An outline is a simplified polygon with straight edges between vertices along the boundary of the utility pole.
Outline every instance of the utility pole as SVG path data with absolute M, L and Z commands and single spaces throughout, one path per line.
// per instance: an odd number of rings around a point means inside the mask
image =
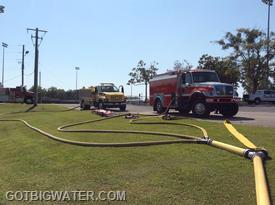
M 273 0 L 262 0 L 262 2 L 268 6 L 268 13 L 267 28 L 267 66 L 269 69 L 269 55 L 270 39 L 270 8 L 273 4 Z
M 22 58 L 21 67 L 22 81 L 21 85 L 23 88 L 24 84 L 24 63 L 25 49 L 25 45 L 23 45 L 22 48 Z
M 3 51 L 2 66 L 2 87 L 4 87 L 4 62 L 5 52 L 5 48 L 9 47 L 7 46 L 9 45 L 3 42 L 2 43 Z
M 39 73 L 39 86 L 41 89 L 41 70 Z
M 24 84 L 24 59 L 25 55 L 29 53 L 29 51 L 25 51 L 25 45 L 22 45 L 22 56 L 21 67 L 22 77 L 22 81 L 21 85 L 23 88 Z
M 39 38 L 41 40 L 44 38 L 40 37 L 39 36 L 39 32 L 41 32 L 45 34 L 48 31 L 42 30 L 37 29 L 39 28 L 33 29 L 27 28 L 27 31 L 35 31 L 35 36 L 31 36 L 32 39 L 35 38 L 35 52 L 34 69 L 34 94 L 35 92 L 34 101 L 34 106 L 37 106 L 38 100 L 38 65 L 39 53 L 38 46 L 39 48 L 38 42 Z
M 41 71 L 39 71 L 39 81 L 40 95 L 40 103 L 42 103 L 42 93 L 41 80 Z

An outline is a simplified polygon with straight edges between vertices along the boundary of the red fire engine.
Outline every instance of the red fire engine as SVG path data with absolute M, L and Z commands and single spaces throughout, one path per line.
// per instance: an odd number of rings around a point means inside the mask
M 153 106 L 153 110 L 162 113 L 170 104 L 170 108 L 180 111 L 182 113 L 188 113 L 192 110 L 193 114 L 199 117 L 206 117 L 213 111 L 217 111 L 223 115 L 229 117 L 236 115 L 238 111 L 238 98 L 234 98 L 234 91 L 233 86 L 229 84 L 221 83 L 216 72 L 208 70 L 200 70 L 183 71 L 170 71 L 166 73 L 158 75 L 150 81 L 150 104 Z
M 8 102 L 15 103 L 13 102 L 28 103 L 33 103 L 33 92 L 30 92 L 26 90 L 26 87 L 17 86 L 16 88 L 1 88 L 0 86 L 0 102 Z

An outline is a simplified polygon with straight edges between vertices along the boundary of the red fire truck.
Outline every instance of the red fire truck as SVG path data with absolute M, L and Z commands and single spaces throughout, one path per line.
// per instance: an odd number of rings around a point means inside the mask
M 33 92 L 28 91 L 27 92 L 26 87 L 18 86 L 15 88 L 0 88 L 0 102 L 6 102 L 13 103 L 17 102 L 22 103 L 33 103 L 33 99 L 34 95 Z
M 164 112 L 167 107 L 177 110 L 182 113 L 188 113 L 192 110 L 193 114 L 198 117 L 207 117 L 212 111 L 216 111 L 227 117 L 231 117 L 237 114 L 238 110 L 238 104 L 239 98 L 235 98 L 233 86 L 229 84 L 221 83 L 216 72 L 209 70 L 198 70 L 180 71 L 171 71 L 158 75 L 150 81 L 150 103 L 153 107 L 153 110 L 159 113 Z

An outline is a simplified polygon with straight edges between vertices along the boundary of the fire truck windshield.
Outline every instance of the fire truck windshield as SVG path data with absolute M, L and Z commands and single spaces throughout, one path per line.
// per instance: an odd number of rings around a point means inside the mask
M 113 86 L 101 86 L 101 92 L 119 92 L 119 89 L 117 87 Z
M 220 82 L 220 81 L 217 74 L 214 72 L 193 72 L 192 74 L 193 78 L 193 82 L 195 83 L 208 82 Z

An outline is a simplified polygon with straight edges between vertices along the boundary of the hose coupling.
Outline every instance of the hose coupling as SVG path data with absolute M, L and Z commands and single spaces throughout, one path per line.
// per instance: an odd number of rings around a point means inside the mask
M 213 140 L 209 138 L 201 138 L 200 141 L 197 142 L 200 144 L 208 144 L 208 145 L 212 142 L 209 142 Z
M 162 119 L 165 120 L 172 120 L 172 116 L 170 114 L 166 114 L 162 116 Z
M 257 148 L 255 149 L 247 149 L 245 152 L 245 157 L 252 160 L 255 156 L 258 156 L 264 160 L 266 159 L 270 159 L 270 156 L 269 158 L 268 153 L 266 149 L 262 148 Z
M 206 144 L 211 145 L 213 140 L 214 139 L 212 139 L 208 137 L 209 138 L 204 138 L 204 139 L 206 142 Z

